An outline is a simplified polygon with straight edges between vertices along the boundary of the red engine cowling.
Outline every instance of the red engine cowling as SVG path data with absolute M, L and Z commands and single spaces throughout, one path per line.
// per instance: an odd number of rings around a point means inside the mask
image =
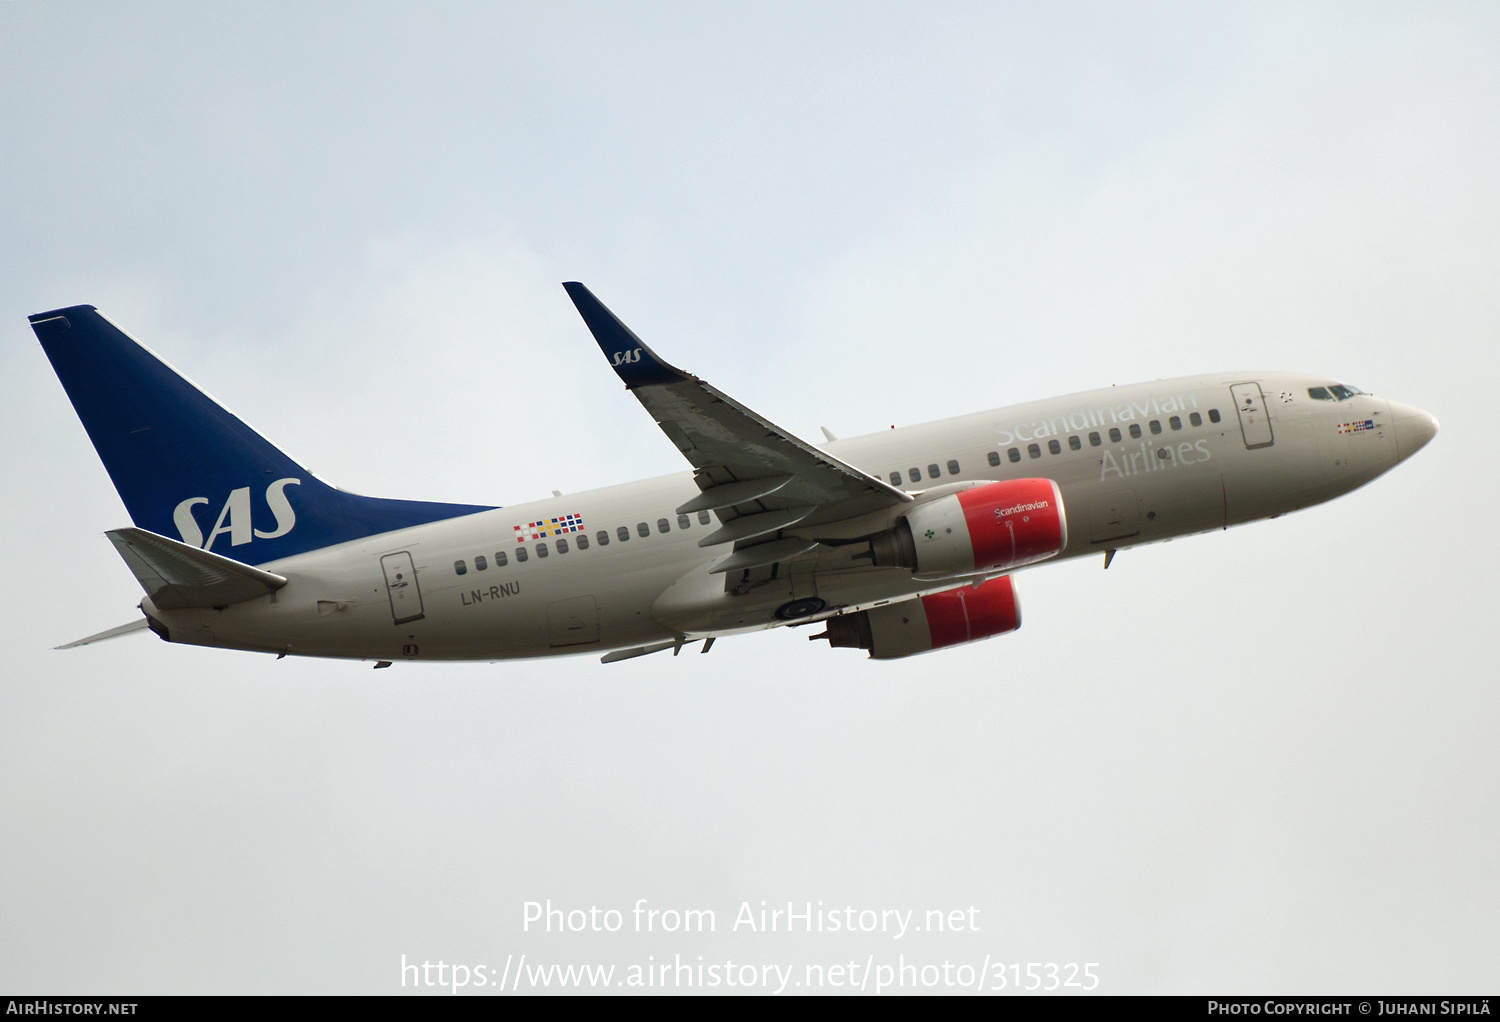
M 1031 478 L 1001 481 L 971 488 L 917 506 L 900 519 L 896 527 L 871 539 L 870 557 L 877 567 L 908 567 L 920 576 L 935 578 L 1012 569 L 1057 555 L 1067 544 L 1066 520 L 1059 488 L 1051 479 Z
M 972 588 L 968 586 L 826 620 L 827 630 L 811 639 L 827 638 L 831 646 L 867 649 L 872 659 L 895 659 L 1011 632 L 1021 627 L 1020 609 L 1011 576 L 1002 576 Z

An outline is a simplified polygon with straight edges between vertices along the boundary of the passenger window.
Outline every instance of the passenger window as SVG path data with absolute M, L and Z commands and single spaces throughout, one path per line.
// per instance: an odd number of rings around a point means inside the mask
M 1151 420 L 1149 423 L 1150 432 L 1154 435 L 1159 435 L 1162 431 L 1162 426 L 1159 420 Z
M 1141 438 L 1142 432 L 1140 425 L 1133 422 L 1129 427 L 1129 433 L 1132 438 L 1135 439 Z
M 1198 427 L 1202 425 L 1202 416 L 1196 411 L 1190 414 L 1189 419 L 1190 424 L 1195 427 Z
M 1041 454 L 1039 445 L 1035 443 L 1028 445 L 1027 451 L 1030 457 L 1034 459 L 1040 458 Z
M 461 576 L 467 573 L 467 566 L 465 560 L 458 560 L 454 562 L 454 569 L 456 574 Z
M 919 469 L 915 467 L 908 469 L 909 482 L 914 483 L 919 483 L 921 480 L 921 474 Z
M 590 548 L 590 542 L 586 533 L 579 533 L 576 538 L 577 545 L 580 550 L 586 550 Z
M 624 542 L 628 541 L 630 537 L 628 527 L 621 526 L 617 528 L 617 536 L 620 542 Z
M 608 531 L 601 530 L 596 533 L 596 539 L 601 547 L 609 545 L 610 539 Z
M 949 460 L 947 463 L 947 470 L 950 475 L 958 475 L 960 472 L 960 466 L 958 460 Z
M 1055 439 L 1048 440 L 1048 449 L 1051 454 L 1056 455 L 1061 453 L 1061 445 L 1059 440 Z
M 1107 431 L 1111 442 L 1118 443 L 1122 441 L 1122 435 L 1120 430 L 1116 427 L 1112 427 Z
M 1019 449 L 1014 447 L 1008 449 L 1007 455 L 1011 463 L 1019 463 L 1021 460 L 1021 455 Z
M 1173 416 L 1169 418 L 1169 424 L 1172 430 L 1176 431 L 1182 429 L 1182 422 L 1179 416 Z
M 707 525 L 711 524 L 711 517 L 710 512 L 705 510 L 706 511 L 698 511 L 697 516 L 700 524 Z
M 1081 438 L 1075 435 L 1069 437 L 1069 445 L 1070 449 L 1076 451 L 1082 448 Z
M 508 562 L 507 554 L 503 551 L 497 551 L 494 556 L 494 562 L 497 568 L 506 566 Z
M 658 519 L 657 525 L 659 533 L 666 534 L 670 531 L 670 525 L 669 520 L 665 518 Z
M 1220 412 L 1216 409 L 1210 409 L 1208 416 L 1211 423 L 1219 423 L 1221 420 Z
M 1001 463 L 1001 458 L 999 452 L 995 450 L 991 450 L 987 455 L 988 463 L 993 467 L 998 467 Z
M 523 546 L 518 546 L 515 551 L 516 555 L 516 559 L 518 563 L 525 563 L 528 559 L 528 550 Z
M 1102 440 L 1100 434 L 1097 432 L 1091 432 L 1088 436 L 1090 445 L 1096 447 L 1102 445 Z
M 892 471 L 889 476 L 891 485 L 895 486 L 899 486 L 902 484 L 903 480 L 901 473 L 897 471 Z
M 560 554 L 566 554 L 569 550 L 568 540 L 563 537 L 559 537 L 556 541 L 557 552 Z
M 487 570 L 488 565 L 487 558 L 483 555 L 476 555 L 474 559 L 474 565 L 476 570 L 481 571 Z
M 549 551 L 547 543 L 543 542 L 539 542 L 536 547 L 536 553 L 539 558 L 545 558 L 549 555 Z
M 691 524 L 691 519 L 686 514 L 680 514 L 677 516 L 678 528 L 681 530 L 687 530 Z
M 639 522 L 637 525 L 637 532 L 640 537 L 645 538 L 649 538 L 650 530 L 648 523 L 644 522 Z
M 936 463 L 928 465 L 927 469 L 928 475 L 930 479 L 938 479 L 942 475 L 939 467 Z

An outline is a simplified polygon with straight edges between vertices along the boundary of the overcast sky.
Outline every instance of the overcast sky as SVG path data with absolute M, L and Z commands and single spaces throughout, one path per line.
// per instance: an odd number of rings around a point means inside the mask
M 80 4 L 0 2 L 0 406 L 10 571 L 0 689 L 0 990 L 50 993 L 401 992 L 401 958 L 502 967 L 507 958 L 628 966 L 673 959 L 761 964 L 1097 962 L 1103 992 L 1492 993 L 1500 980 L 1500 696 L 1492 397 L 1500 326 L 1500 12 L 1491 4 Z M 881 664 L 785 630 L 720 641 L 710 655 L 440 666 L 299 660 L 168 645 L 146 634 L 63 653 L 50 647 L 132 619 L 141 592 L 102 534 L 129 519 L 24 319 L 35 311 L 91 302 L 327 480 L 364 494 L 507 504 L 683 469 L 680 456 L 604 366 L 558 282 L 582 279 L 656 349 L 801 436 L 847 435 L 1117 383 L 1236 368 L 1320 372 L 1434 413 L 1443 431 L 1420 455 L 1354 494 L 1283 519 L 1187 540 L 1022 573 L 1023 630 L 966 648 Z M 742 902 L 901 911 L 976 907 L 978 933 L 760 934 L 730 928 Z M 626 911 L 617 934 L 522 932 L 524 902 Z M 643 897 L 651 907 L 715 909 L 715 934 L 633 934 L 628 910 Z M 391 403 L 419 410 L 420 431 L 388 427 Z

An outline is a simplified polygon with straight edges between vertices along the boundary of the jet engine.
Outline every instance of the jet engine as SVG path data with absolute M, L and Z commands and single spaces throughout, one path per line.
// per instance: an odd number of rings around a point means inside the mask
M 893 529 L 870 538 L 867 556 L 877 567 L 905 567 L 922 577 L 939 578 L 1012 569 L 1054 556 L 1067 546 L 1066 522 L 1060 492 L 1054 480 L 1031 478 L 1000 481 L 964 490 L 918 505 L 899 519 Z
M 1011 576 L 1002 576 L 973 587 L 967 586 L 825 620 L 827 630 L 810 639 L 827 639 L 832 647 L 868 649 L 872 659 L 895 659 L 1015 631 L 1021 624 L 1020 609 Z

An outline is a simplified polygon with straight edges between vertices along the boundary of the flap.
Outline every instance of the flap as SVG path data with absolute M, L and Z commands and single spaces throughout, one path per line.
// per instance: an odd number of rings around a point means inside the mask
M 106 533 L 153 603 L 163 610 L 221 607 L 262 597 L 284 586 L 286 578 L 138 528 L 121 528 Z

